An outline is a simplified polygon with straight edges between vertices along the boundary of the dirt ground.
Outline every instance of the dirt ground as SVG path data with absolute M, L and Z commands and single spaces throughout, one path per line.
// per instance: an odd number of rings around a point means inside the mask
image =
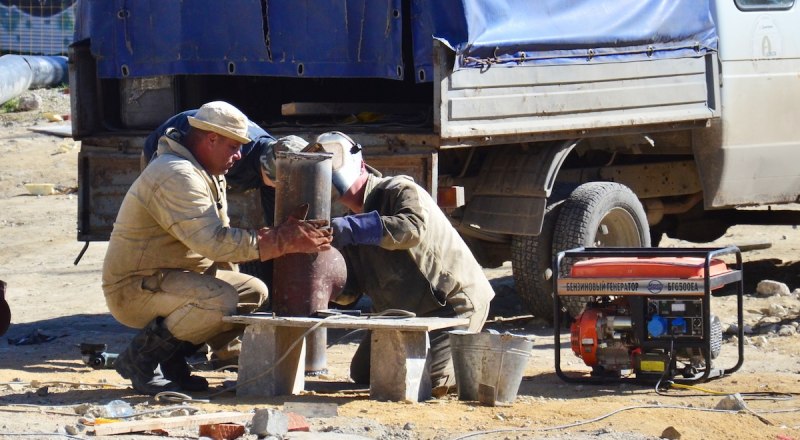
M 713 246 L 770 242 L 771 248 L 744 252 L 745 318 L 744 364 L 737 373 L 699 385 L 699 389 L 672 389 L 660 395 L 651 386 L 628 383 L 596 385 L 566 383 L 555 375 L 553 329 L 535 319 L 507 320 L 525 314 L 515 296 L 510 265 L 486 271 L 498 295 L 492 306 L 493 328 L 532 336 L 535 345 L 514 404 L 492 407 L 459 400 L 455 394 L 416 404 L 369 401 L 367 392 L 346 384 L 348 362 L 356 346 L 353 338 L 329 331 L 328 375 L 308 382 L 310 393 L 272 398 L 240 398 L 229 392 L 211 399 L 210 403 L 194 402 L 178 412 L 165 410 L 161 415 L 234 411 L 247 412 L 259 408 L 281 409 L 295 402 L 336 404 L 337 417 L 308 418 L 314 432 L 308 438 L 350 438 L 451 439 L 470 438 L 493 439 L 552 438 L 649 439 L 662 437 L 688 439 L 800 439 L 800 403 L 794 400 L 800 389 L 800 337 L 797 333 L 800 285 L 800 235 L 794 227 L 763 227 L 742 226 L 733 228 Z M 0 279 L 8 284 L 6 295 L 13 323 L 0 344 L 0 438 L 85 438 L 91 436 L 80 422 L 102 405 L 117 399 L 130 403 L 138 412 L 175 406 L 136 394 L 113 370 L 93 370 L 82 363 L 78 345 L 83 342 L 107 343 L 110 353 L 122 350 L 134 331 L 121 326 L 108 314 L 100 286 L 100 273 L 106 243 L 92 243 L 77 265 L 73 264 L 83 245 L 76 241 L 77 181 L 76 165 L 79 148 L 72 139 L 34 132 L 31 128 L 53 127 L 60 122 L 49 122 L 44 113 L 69 114 L 68 96 L 57 90 L 42 90 L 43 104 L 39 110 L 0 116 Z M 714 297 L 712 308 L 726 329 L 736 322 L 736 295 Z M 724 412 L 713 410 L 726 393 L 741 393 L 750 411 Z M 735 365 L 738 356 L 736 339 L 728 334 L 715 364 L 725 368 Z M 561 368 L 566 371 L 586 370 L 569 350 L 569 333 L 561 331 Z M 793 294 L 769 296 L 756 295 L 756 284 L 765 278 L 785 283 Z M 24 183 L 54 183 L 57 194 L 45 196 L 30 195 Z M 237 376 L 231 372 L 203 372 L 216 390 Z M 12 341 L 37 334 L 55 339 L 31 345 L 14 345 Z M 173 438 L 198 438 L 197 429 L 170 429 L 167 434 Z M 661 246 L 685 246 L 690 244 L 664 239 Z M 149 438 L 142 434 L 114 436 L 118 438 Z

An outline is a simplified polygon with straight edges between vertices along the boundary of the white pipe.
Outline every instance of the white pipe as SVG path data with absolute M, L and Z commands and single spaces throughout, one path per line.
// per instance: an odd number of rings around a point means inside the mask
M 62 56 L 37 56 L 3 55 L 0 59 L 0 104 L 20 95 L 30 88 L 39 88 L 59 85 L 68 81 L 67 58 Z

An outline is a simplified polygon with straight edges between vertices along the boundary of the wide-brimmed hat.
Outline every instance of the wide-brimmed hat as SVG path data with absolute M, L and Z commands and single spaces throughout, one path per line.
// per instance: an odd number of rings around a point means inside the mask
M 276 180 L 276 156 L 278 152 L 290 152 L 299 153 L 304 151 L 308 145 L 307 141 L 295 135 L 289 135 L 278 139 L 274 139 L 269 141 L 260 158 L 262 168 L 266 175 L 272 180 Z
M 248 127 L 248 119 L 242 112 L 232 105 L 223 101 L 214 101 L 205 104 L 200 107 L 194 117 L 188 116 L 188 121 L 191 126 L 206 131 L 210 131 L 245 144 L 251 142 L 251 139 L 247 137 Z

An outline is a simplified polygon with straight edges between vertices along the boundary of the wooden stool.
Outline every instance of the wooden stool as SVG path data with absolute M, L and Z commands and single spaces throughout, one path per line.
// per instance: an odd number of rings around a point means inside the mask
M 288 350 L 303 334 L 306 330 L 316 325 L 320 327 L 372 330 L 372 338 L 370 378 L 370 398 L 377 400 L 404 401 L 421 401 L 431 397 L 430 367 L 426 361 L 430 347 L 428 331 L 469 325 L 467 318 L 398 318 L 334 316 L 326 319 L 305 317 L 276 317 L 269 315 L 238 315 L 222 318 L 226 322 L 246 325 L 239 361 L 237 396 L 270 396 L 296 394 L 304 389 L 305 351 L 305 340 Z

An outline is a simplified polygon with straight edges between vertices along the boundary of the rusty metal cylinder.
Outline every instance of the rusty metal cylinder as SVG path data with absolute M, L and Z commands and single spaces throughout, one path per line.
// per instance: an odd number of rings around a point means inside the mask
M 346 266 L 343 258 L 336 248 L 315 254 L 287 254 L 276 259 L 274 265 L 272 303 L 273 312 L 279 316 L 309 316 L 318 310 L 328 308 L 328 300 L 342 291 L 346 277 Z M 276 191 L 275 224 L 279 225 L 301 205 L 309 204 L 306 220 L 330 220 L 332 173 L 332 155 L 328 153 L 305 153 L 279 152 L 276 157 Z M 306 374 L 316 374 L 324 372 L 327 367 L 326 355 L 327 331 L 322 327 L 306 337 Z

